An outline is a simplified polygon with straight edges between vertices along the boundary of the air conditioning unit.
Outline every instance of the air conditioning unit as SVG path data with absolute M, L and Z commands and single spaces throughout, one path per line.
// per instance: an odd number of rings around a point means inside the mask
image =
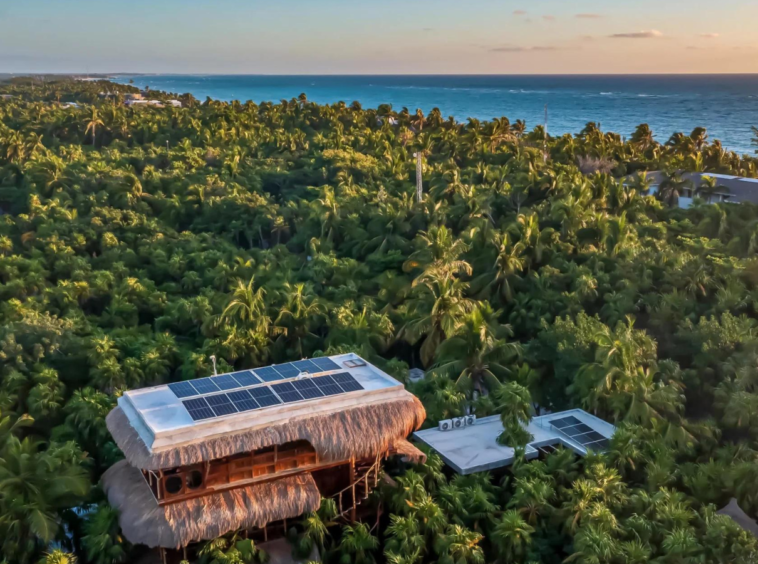
M 452 429 L 452 421 L 450 420 L 442 420 L 438 422 L 438 427 L 440 431 L 448 431 Z
M 465 417 L 465 425 L 468 426 L 474 425 L 476 421 L 476 415 L 468 415 L 466 416 Z
M 459 429 L 464 427 L 465 425 L 465 417 L 458 417 L 452 419 L 453 428 L 455 429 Z

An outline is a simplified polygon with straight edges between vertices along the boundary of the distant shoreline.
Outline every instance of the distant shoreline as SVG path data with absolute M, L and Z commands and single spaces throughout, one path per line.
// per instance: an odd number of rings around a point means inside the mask
M 436 106 L 443 114 L 464 122 L 469 118 L 485 120 L 506 116 L 512 121 L 524 119 L 529 127 L 543 123 L 548 105 L 548 128 L 551 134 L 579 133 L 590 120 L 599 123 L 604 130 L 629 136 L 639 123 L 649 123 L 659 141 L 664 142 L 675 132 L 689 133 L 697 126 L 707 127 L 711 139 L 720 139 L 727 148 L 744 154 L 753 153 L 751 126 L 758 126 L 758 74 L 704 75 L 683 74 L 671 75 L 649 74 L 625 75 L 258 75 L 221 74 L 128 74 L 114 73 L 113 81 L 177 94 L 190 93 L 200 100 L 271 102 L 295 98 L 304 92 L 311 101 L 323 104 L 360 102 L 364 107 L 375 108 L 382 104 L 390 104 L 398 111 L 406 106 L 413 113 L 418 108 L 427 113 Z

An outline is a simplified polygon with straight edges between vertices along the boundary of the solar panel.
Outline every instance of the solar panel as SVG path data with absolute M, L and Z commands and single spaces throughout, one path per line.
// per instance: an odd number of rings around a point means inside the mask
M 254 410 L 260 407 L 258 403 L 253 399 L 248 390 L 238 390 L 240 391 L 229 392 L 227 395 L 239 412 Z
M 275 365 L 272 367 L 284 378 L 293 378 L 299 375 L 300 371 L 294 366 L 290 363 Z
M 255 385 L 263 382 L 257 377 L 249 370 L 237 372 L 230 374 L 242 387 Z
M 607 438 L 602 440 L 598 441 L 584 445 L 589 449 L 596 451 L 601 451 L 606 450 L 610 447 L 610 442 Z
M 305 359 L 290 363 L 297 369 L 301 372 L 306 372 L 310 374 L 314 374 L 322 371 L 317 365 L 310 360 Z
M 354 379 L 349 373 L 345 372 L 331 375 L 332 377 L 343 390 L 345 392 L 349 392 L 363 390 L 363 386 Z
M 324 375 L 326 376 L 315 377 L 310 380 L 318 387 L 325 396 L 337 395 L 343 393 L 342 389 L 330 375 Z
M 202 394 L 216 392 L 220 390 L 213 381 L 209 378 L 201 378 L 201 379 L 192 380 L 192 384 L 197 391 Z
M 211 377 L 212 382 L 222 390 L 228 390 L 235 389 L 241 387 L 237 380 L 228 374 Z
M 562 428 L 573 426 L 581 423 L 582 422 L 574 416 L 569 416 L 564 418 L 553 420 L 551 421 L 551 425 L 559 429 L 564 429 Z
M 264 386 L 247 390 L 255 401 L 262 407 L 266 407 L 282 403 L 280 399 L 275 395 L 268 386 Z
M 190 382 L 180 382 L 176 383 L 172 383 L 167 385 L 175 395 L 179 398 L 189 397 L 194 396 L 199 394 L 195 389 Z
M 593 442 L 605 439 L 605 437 L 599 433 L 595 431 L 592 431 L 584 435 L 588 438 L 587 442 Z
M 284 403 L 289 403 L 302 400 L 303 396 L 296 390 L 292 383 L 288 382 L 282 382 L 270 386 L 271 389 L 281 398 Z
M 317 358 L 310 359 L 321 371 L 325 371 L 336 370 L 340 368 L 337 364 L 327 357 L 321 357 Z
M 213 412 L 204 398 L 194 398 L 196 399 L 185 400 L 181 401 L 194 421 L 212 418 L 215 416 Z
M 269 366 L 269 367 L 258 368 L 253 371 L 256 376 L 257 376 L 265 382 L 277 381 L 283 379 L 282 377 L 273 367 Z
M 592 431 L 592 428 L 586 424 L 580 423 L 580 424 L 559 429 L 564 433 L 570 437 L 575 437 L 583 434 Z
M 238 412 L 226 394 L 219 394 L 205 397 L 206 400 L 217 417 L 218 416 L 223 416 Z
M 311 379 L 304 379 L 302 380 L 298 380 L 292 381 L 292 384 L 297 391 L 301 394 L 304 399 L 312 399 L 325 396 L 322 392 Z

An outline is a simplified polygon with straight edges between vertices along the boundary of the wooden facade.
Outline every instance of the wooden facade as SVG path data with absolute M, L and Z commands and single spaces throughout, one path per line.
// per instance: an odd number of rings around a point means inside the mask
M 158 471 L 141 471 L 159 506 L 198 497 L 223 490 L 241 487 L 254 483 L 319 468 L 318 456 L 314 448 L 306 441 L 296 441 L 266 448 L 193 465 Z

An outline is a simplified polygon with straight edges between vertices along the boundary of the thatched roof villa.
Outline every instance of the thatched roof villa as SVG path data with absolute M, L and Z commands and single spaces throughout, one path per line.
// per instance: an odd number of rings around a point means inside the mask
M 345 518 L 354 518 L 357 506 L 377 484 L 383 459 L 394 454 L 418 460 L 424 455 L 405 439 L 422 425 L 426 414 L 420 402 L 396 380 L 352 353 L 272 366 L 125 392 L 107 418 L 108 428 L 126 457 L 103 474 L 103 486 L 112 505 L 119 509 L 122 532 L 130 542 L 165 549 L 178 549 L 234 531 L 261 530 L 319 508 L 321 497 L 334 497 Z

